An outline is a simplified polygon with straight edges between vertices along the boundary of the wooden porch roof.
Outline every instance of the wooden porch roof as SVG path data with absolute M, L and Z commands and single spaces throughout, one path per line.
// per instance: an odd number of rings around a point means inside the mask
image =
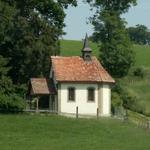
M 52 80 L 44 78 L 31 78 L 30 81 L 30 95 L 45 95 L 56 94 L 56 91 Z

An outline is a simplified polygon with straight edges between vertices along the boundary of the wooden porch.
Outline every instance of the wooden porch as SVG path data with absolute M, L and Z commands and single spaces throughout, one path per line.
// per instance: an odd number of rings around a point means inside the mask
M 47 79 L 43 78 L 31 78 L 29 83 L 28 96 L 28 97 L 26 101 L 26 107 L 25 112 L 29 112 L 44 113 L 44 112 L 51 113 L 57 113 L 58 111 L 57 93 L 52 80 Z

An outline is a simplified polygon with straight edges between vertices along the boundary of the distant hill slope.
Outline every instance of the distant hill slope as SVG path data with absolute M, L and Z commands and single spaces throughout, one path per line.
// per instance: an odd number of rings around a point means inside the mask
M 81 50 L 83 46 L 83 42 L 81 41 L 65 40 L 61 40 L 61 55 L 64 56 L 68 56 L 81 55 Z M 134 44 L 133 50 L 135 51 L 136 55 L 136 64 L 134 65 L 138 66 L 141 66 L 150 67 L 150 46 L 146 45 L 147 46 L 135 45 Z M 98 58 L 99 52 L 99 48 L 97 44 L 95 43 L 90 42 L 89 44 L 93 51 L 93 55 L 97 56 Z
M 139 66 L 150 67 L 150 46 L 148 45 L 134 45 L 134 50 L 136 54 L 136 64 L 134 65 Z
M 65 40 L 61 40 L 61 44 L 60 42 L 61 48 L 61 54 L 59 55 L 66 56 L 74 56 L 78 55 L 77 56 L 81 55 L 81 50 L 83 47 L 83 42 L 81 41 Z M 97 50 L 99 49 L 97 44 L 90 42 L 89 44 L 93 51 L 93 55 L 98 56 L 99 51 Z
M 134 45 L 133 47 L 136 57 L 135 67 L 144 67 L 146 71 L 146 74 L 144 78 L 143 79 L 135 77 L 136 76 L 131 75 L 122 80 L 124 81 L 123 82 L 127 83 L 127 87 L 130 92 L 134 94 L 133 95 L 137 96 L 138 99 L 143 106 L 144 104 L 145 110 L 146 112 L 150 114 L 150 46 L 146 45 L 145 46 L 141 45 Z M 61 55 L 64 56 L 68 56 L 81 55 L 81 50 L 83 46 L 83 42 L 81 41 L 63 40 L 61 40 Z M 90 42 L 90 47 L 91 47 L 93 51 L 93 55 L 97 56 L 98 58 L 99 52 L 99 48 L 97 44 Z

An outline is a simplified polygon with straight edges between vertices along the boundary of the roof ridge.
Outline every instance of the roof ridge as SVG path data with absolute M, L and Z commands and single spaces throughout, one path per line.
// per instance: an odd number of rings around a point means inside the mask
M 34 80 L 45 79 L 47 80 L 49 78 L 41 77 L 34 77 L 30 78 L 30 80 Z
M 77 57 L 81 57 L 79 56 L 49 56 L 52 58 L 68 58 Z

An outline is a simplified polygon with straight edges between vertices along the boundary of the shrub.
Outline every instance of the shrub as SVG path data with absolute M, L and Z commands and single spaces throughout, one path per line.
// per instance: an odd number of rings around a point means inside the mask
M 26 84 L 20 84 L 22 85 L 17 86 L 19 85 L 15 85 L 15 92 L 13 93 L 17 93 L 17 95 L 21 97 L 25 97 L 25 93 L 27 93 L 28 88 Z
M 113 92 L 114 92 L 118 94 L 118 96 L 116 95 L 113 96 L 112 99 L 116 99 L 117 100 L 112 100 L 113 103 L 114 103 L 113 101 L 118 101 L 120 97 L 121 100 L 119 101 L 122 101 L 122 104 L 124 108 L 129 109 L 136 112 L 144 114 L 145 113 L 145 109 L 144 105 L 140 104 L 136 95 L 135 94 L 130 92 L 118 81 L 115 86 L 114 85 Z
M 122 100 L 119 95 L 118 93 L 114 92 L 112 92 L 112 96 L 111 109 L 112 113 L 115 114 L 115 108 L 117 107 L 121 107 L 122 105 Z
M 143 114 L 145 114 L 145 106 L 139 102 L 138 98 L 134 95 L 133 95 L 130 93 L 126 92 L 126 95 L 123 95 L 122 99 L 123 97 L 123 103 L 124 107 L 133 111 L 136 112 Z
M 25 105 L 25 101 L 20 97 L 15 94 L 10 95 L 8 96 L 9 95 L 0 94 L 0 110 L 6 112 L 15 112 L 22 111 L 24 109 Z
M 135 68 L 133 72 L 134 76 L 135 76 L 143 78 L 145 75 L 145 73 L 144 68 L 140 67 L 136 68 Z

